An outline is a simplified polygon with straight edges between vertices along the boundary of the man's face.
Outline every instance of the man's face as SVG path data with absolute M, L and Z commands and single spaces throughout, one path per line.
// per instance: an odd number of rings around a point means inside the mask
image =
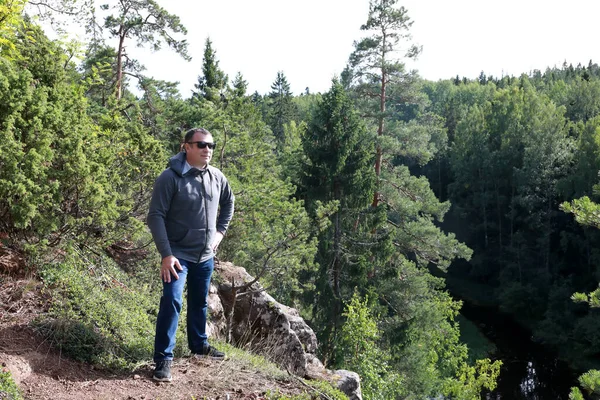
M 199 148 L 197 142 L 213 143 L 215 142 L 211 134 L 206 135 L 200 132 L 196 132 L 188 143 L 185 144 L 186 154 L 186 158 L 189 164 L 195 167 L 204 168 L 208 165 L 212 157 L 213 151 L 209 146 L 203 148 Z M 195 142 L 197 143 L 189 143 L 191 142 Z

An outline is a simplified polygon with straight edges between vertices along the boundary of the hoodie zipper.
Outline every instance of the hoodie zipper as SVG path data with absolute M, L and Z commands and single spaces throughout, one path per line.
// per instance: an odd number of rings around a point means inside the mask
M 197 264 L 198 262 L 199 264 L 202 257 L 206 248 L 208 240 L 209 227 L 208 218 L 207 205 L 207 201 L 206 199 L 207 195 L 205 186 L 204 181 L 204 175 L 209 172 L 208 171 L 207 169 L 205 172 L 200 174 L 201 178 L 201 183 L 203 195 L 203 199 L 205 212 L 205 224 L 206 222 L 205 231 L 205 242 L 203 247 L 199 255 Z

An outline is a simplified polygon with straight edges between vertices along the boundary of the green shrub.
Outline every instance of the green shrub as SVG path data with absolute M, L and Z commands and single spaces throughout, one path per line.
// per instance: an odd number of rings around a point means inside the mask
M 25 23 L 16 36 L 15 44 L 22 56 L 21 63 L 0 58 L 0 197 L 0 230 L 7 233 L 11 240 L 45 244 L 56 247 L 64 240 L 75 238 L 82 244 L 110 242 L 137 235 L 143 228 L 142 218 L 153 181 L 164 166 L 165 157 L 159 142 L 148 135 L 140 123 L 130 122 L 115 105 L 105 110 L 101 116 L 90 117 L 84 86 L 80 85 L 75 69 L 57 43 L 50 41 L 39 28 Z
M 392 369 L 390 362 L 390 354 L 379 347 L 379 342 L 381 334 L 376 321 L 377 317 L 373 315 L 368 305 L 368 298 L 361 300 L 356 292 L 346 306 L 344 314 L 346 321 L 342 328 L 341 341 L 339 348 L 344 349 L 343 356 L 343 367 L 356 372 L 360 375 L 363 394 L 369 399 L 386 399 L 403 397 L 402 388 L 402 377 Z
M 160 291 L 126 274 L 108 256 L 99 256 L 70 247 L 62 261 L 44 265 L 40 274 L 52 297 L 52 305 L 48 317 L 35 322 L 36 329 L 72 358 L 110 368 L 131 368 L 140 363 L 151 359 L 156 317 L 160 295 Z
M 21 394 L 13 379 L 9 371 L 0 370 L 0 399 L 21 400 L 22 398 Z

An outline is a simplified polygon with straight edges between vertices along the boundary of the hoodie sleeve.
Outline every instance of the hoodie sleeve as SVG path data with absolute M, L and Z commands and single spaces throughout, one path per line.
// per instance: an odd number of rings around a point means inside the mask
M 176 188 L 176 183 L 172 176 L 172 172 L 167 169 L 161 173 L 155 182 L 147 218 L 147 224 L 150 230 L 156 246 L 162 258 L 172 255 L 171 248 L 168 239 L 166 228 L 166 217 L 170 207 Z
M 225 234 L 233 215 L 234 211 L 234 204 L 235 198 L 230 186 L 227 180 L 223 174 L 222 177 L 222 181 L 220 197 L 219 203 L 220 209 L 217 222 L 217 231 Z

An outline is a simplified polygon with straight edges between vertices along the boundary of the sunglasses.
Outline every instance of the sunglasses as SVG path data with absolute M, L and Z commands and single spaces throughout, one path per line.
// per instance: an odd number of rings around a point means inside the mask
M 207 142 L 203 141 L 196 141 L 194 142 L 187 142 L 185 143 L 194 144 L 194 143 L 196 144 L 198 148 L 203 149 L 207 147 L 210 149 L 214 150 L 216 146 L 216 143 Z

